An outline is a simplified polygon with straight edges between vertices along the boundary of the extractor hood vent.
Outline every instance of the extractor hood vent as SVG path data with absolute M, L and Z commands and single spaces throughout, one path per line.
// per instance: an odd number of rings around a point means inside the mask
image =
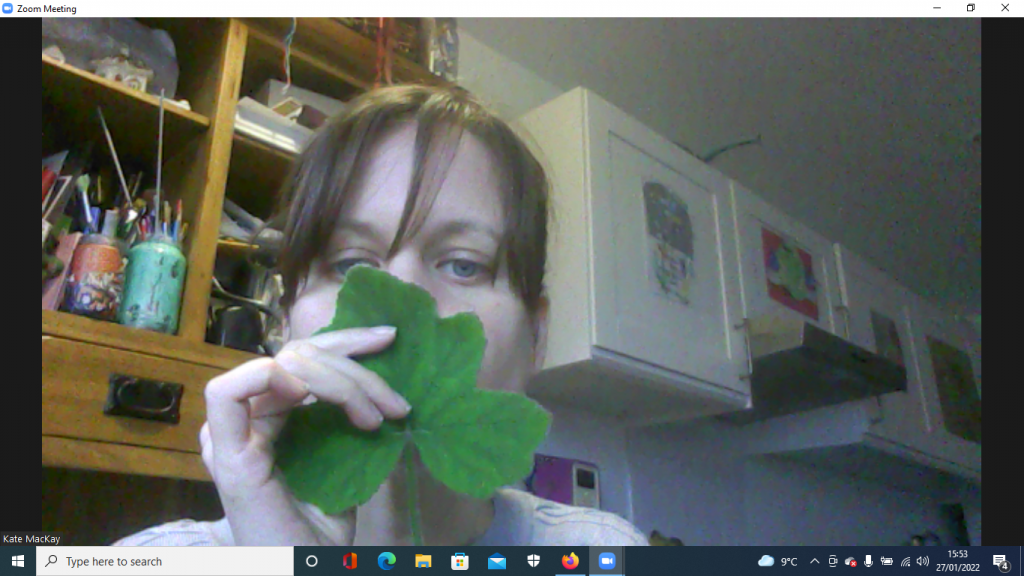
M 846 402 L 873 397 L 896 391 L 907 391 L 907 376 L 905 368 L 886 358 L 859 347 L 808 322 L 775 318 L 762 318 L 749 321 L 750 344 L 753 366 L 751 381 L 752 409 L 723 415 L 722 419 L 739 425 Z

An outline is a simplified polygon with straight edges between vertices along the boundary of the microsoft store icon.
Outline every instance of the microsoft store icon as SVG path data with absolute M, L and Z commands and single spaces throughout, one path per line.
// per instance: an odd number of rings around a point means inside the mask
M 14 567 L 25 567 L 25 555 L 18 555 L 16 556 L 12 556 L 12 563 Z

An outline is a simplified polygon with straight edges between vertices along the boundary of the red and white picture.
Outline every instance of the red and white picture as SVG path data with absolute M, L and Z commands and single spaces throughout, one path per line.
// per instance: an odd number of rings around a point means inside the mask
M 819 319 L 818 295 L 818 285 L 814 275 L 813 256 L 789 238 L 762 227 L 762 236 L 764 260 L 768 293 L 771 298 L 791 309 L 803 314 L 816 321 Z

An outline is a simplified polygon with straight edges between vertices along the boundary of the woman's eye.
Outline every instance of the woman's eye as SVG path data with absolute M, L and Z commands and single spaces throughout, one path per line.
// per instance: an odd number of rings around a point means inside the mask
M 486 267 L 473 261 L 457 259 L 448 261 L 443 264 L 446 266 L 450 266 L 452 273 L 459 278 L 469 279 L 482 274 L 490 272 Z
M 370 260 L 363 258 L 353 258 L 349 259 L 344 259 L 333 264 L 334 271 L 341 276 L 345 276 L 352 267 L 362 264 L 376 267 L 376 265 Z

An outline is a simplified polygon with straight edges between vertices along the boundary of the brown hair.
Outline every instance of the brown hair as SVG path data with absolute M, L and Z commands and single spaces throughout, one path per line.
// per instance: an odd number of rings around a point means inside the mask
M 407 236 L 415 235 L 425 218 L 464 132 L 475 136 L 491 154 L 501 191 L 505 230 L 499 253 L 508 266 L 511 287 L 521 299 L 534 322 L 541 305 L 546 257 L 549 185 L 542 166 L 512 129 L 460 88 L 440 88 L 414 85 L 382 88 L 365 93 L 348 103 L 346 110 L 320 129 L 295 163 L 283 187 L 277 221 L 285 220 L 283 246 L 277 263 L 285 285 L 281 305 L 286 312 L 294 303 L 301 283 L 307 279 L 312 262 L 323 255 L 340 217 L 344 214 L 377 146 L 400 125 L 416 125 L 413 176 L 405 209 L 387 258 L 393 258 Z M 424 199 L 423 188 L 431 190 Z

